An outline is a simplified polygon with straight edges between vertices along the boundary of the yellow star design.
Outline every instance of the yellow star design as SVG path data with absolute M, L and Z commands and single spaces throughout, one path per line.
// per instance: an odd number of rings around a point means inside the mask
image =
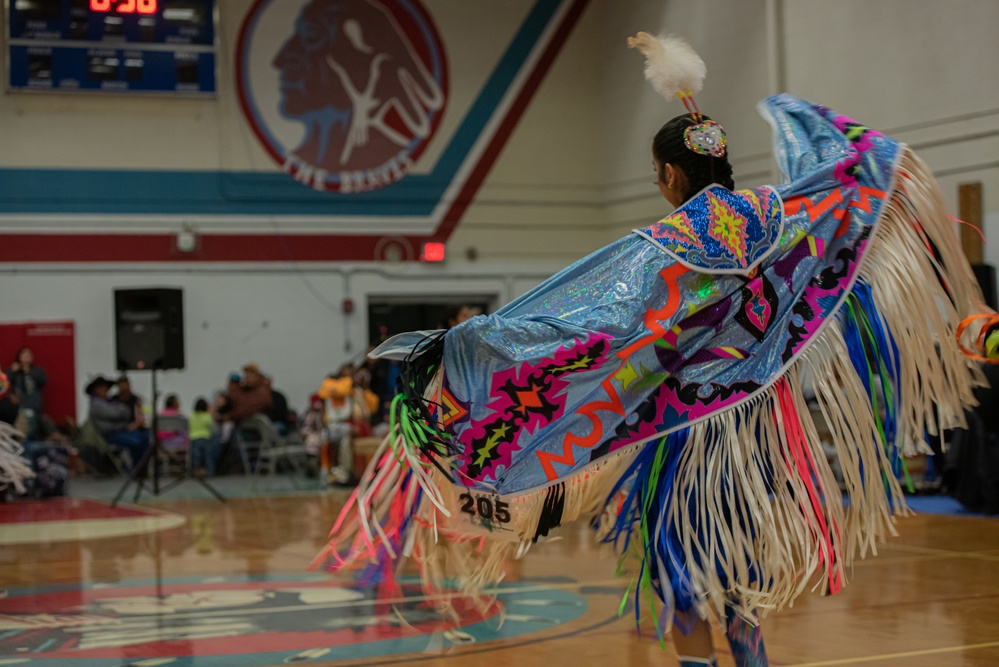
M 629 361 L 625 366 L 618 371 L 614 376 L 615 380 L 619 381 L 626 391 L 629 387 L 639 376 L 632 364 Z

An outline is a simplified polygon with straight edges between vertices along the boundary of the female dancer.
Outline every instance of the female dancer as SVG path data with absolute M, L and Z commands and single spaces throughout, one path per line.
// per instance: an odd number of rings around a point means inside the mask
M 426 586 L 441 594 L 445 581 L 457 580 L 467 595 L 501 579 L 506 559 L 519 557 L 559 525 L 596 514 L 599 535 L 635 561 L 635 603 L 648 598 L 661 633 L 676 625 L 675 641 L 684 665 L 714 665 L 706 620 L 712 610 L 727 620 L 727 633 L 739 666 L 766 664 L 757 615 L 782 608 L 808 587 L 838 593 L 854 558 L 864 556 L 894 531 L 894 516 L 906 511 L 898 479 L 905 477 L 902 453 L 917 448 L 925 433 L 960 425 L 982 373 L 961 351 L 957 338 L 960 319 L 981 309 L 981 297 L 929 170 L 906 146 L 828 109 L 784 94 L 764 101 L 760 110 L 773 126 L 776 158 L 787 179 L 783 185 L 734 191 L 724 129 L 699 111 L 693 99 L 704 77 L 704 63 L 683 41 L 640 34 L 629 42 L 647 57 L 646 76 L 662 94 L 681 99 L 689 112 L 663 125 L 651 147 L 657 186 L 677 211 L 570 266 L 492 315 L 475 317 L 445 332 L 404 334 L 387 342 L 375 354 L 407 359 L 403 390 L 393 404 L 390 435 L 333 529 L 330 545 L 319 559 L 333 569 L 391 573 L 393 562 L 410 555 L 420 564 Z M 811 388 L 827 425 L 843 477 L 841 493 L 804 400 L 804 389 Z

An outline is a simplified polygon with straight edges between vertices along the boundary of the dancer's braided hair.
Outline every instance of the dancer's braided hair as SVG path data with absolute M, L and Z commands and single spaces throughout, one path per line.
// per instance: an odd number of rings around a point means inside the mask
M 684 132 L 686 128 L 699 123 L 689 114 L 683 114 L 668 121 L 658 132 L 653 141 L 653 155 L 660 165 L 673 164 L 683 171 L 687 179 L 687 190 L 682 194 L 685 202 L 708 185 L 716 183 L 730 189 L 735 188 L 732 172 L 732 168 L 727 156 L 721 158 L 696 153 L 686 147 L 684 140 Z M 658 177 L 661 181 L 665 180 L 664 174 L 659 172 Z M 702 120 L 710 120 L 709 116 L 703 116 Z

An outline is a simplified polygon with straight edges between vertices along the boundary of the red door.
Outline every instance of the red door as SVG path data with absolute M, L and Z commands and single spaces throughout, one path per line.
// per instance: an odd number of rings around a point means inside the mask
M 24 346 L 30 347 L 34 354 L 36 365 L 46 371 L 49 383 L 43 390 L 45 413 L 51 417 L 57 425 L 61 425 L 69 418 L 76 420 L 76 410 L 77 392 L 75 370 L 75 326 L 73 321 L 58 322 L 40 322 L 0 324 L 0 365 L 6 371 L 13 362 L 17 351 Z

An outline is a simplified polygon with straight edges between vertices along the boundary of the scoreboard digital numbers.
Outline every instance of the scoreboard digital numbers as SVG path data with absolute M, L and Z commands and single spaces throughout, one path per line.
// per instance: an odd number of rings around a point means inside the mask
M 214 0 L 7 0 L 8 88 L 12 90 L 45 90 L 212 95 L 216 89 L 216 61 Z

